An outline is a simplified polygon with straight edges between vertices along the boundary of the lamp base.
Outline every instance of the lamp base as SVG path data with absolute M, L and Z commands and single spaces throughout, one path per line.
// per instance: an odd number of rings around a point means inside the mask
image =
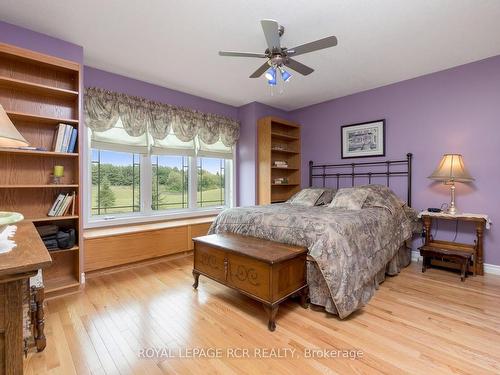
M 447 213 L 451 215 L 455 215 L 458 213 L 455 204 L 455 184 L 453 180 L 450 183 L 451 196 L 451 200 L 449 208 L 448 207 Z

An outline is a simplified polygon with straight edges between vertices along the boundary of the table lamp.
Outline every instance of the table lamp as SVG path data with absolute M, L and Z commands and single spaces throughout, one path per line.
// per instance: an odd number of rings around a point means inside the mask
M 461 154 L 444 154 L 438 166 L 432 174 L 428 178 L 439 181 L 444 181 L 445 184 L 450 185 L 451 193 L 451 201 L 447 213 L 453 215 L 457 214 L 457 209 L 455 203 L 455 182 L 472 182 L 474 179 L 465 168 L 463 158 Z
M 1 104 L 0 105 L 0 147 L 23 147 L 28 146 L 28 142 L 26 140 L 19 132 L 11 121 L 8 116 Z
M 7 115 L 7 114 L 0 103 L 0 147 L 19 147 L 28 146 L 28 143 L 22 135 L 18 131 Z M 15 212 L 0 212 L 0 252 L 11 250 L 7 243 L 7 238 L 5 238 L 5 231 L 9 225 L 15 223 L 24 219 L 23 215 Z

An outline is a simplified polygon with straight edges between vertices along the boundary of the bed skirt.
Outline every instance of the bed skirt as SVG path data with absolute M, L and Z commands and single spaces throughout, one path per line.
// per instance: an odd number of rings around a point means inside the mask
M 375 277 L 362 287 L 362 297 L 359 303 L 358 309 L 364 306 L 372 297 L 379 286 L 385 279 L 386 275 L 393 276 L 397 275 L 400 271 L 411 263 L 411 247 L 407 245 L 407 240 L 400 247 L 398 251 L 395 255 L 375 276 Z M 326 283 L 315 261 L 310 257 L 307 262 L 307 275 L 309 287 L 310 299 L 311 304 L 324 307 L 325 311 L 333 314 L 338 315 L 337 310 L 331 296 Z

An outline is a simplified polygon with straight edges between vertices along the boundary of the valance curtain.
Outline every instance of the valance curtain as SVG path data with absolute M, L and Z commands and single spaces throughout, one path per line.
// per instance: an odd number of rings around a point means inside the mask
M 141 98 L 113 92 L 97 88 L 87 88 L 85 92 L 84 107 L 86 124 L 91 131 L 91 139 L 92 147 L 128 152 L 163 154 L 173 154 L 191 156 L 195 155 L 228 158 L 232 158 L 233 149 L 239 138 L 240 125 L 236 120 L 220 115 L 203 113 L 198 111 L 151 101 Z

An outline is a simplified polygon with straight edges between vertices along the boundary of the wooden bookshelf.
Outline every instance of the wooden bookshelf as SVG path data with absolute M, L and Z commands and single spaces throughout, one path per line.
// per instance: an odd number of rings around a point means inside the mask
M 9 117 L 12 121 L 16 120 L 20 121 L 31 122 L 34 124 L 38 125 L 42 124 L 55 125 L 62 123 L 74 125 L 78 125 L 79 121 L 78 119 L 61 118 L 48 116 L 43 116 L 34 114 L 12 111 L 6 111 Z
M 45 188 L 52 189 L 73 188 L 77 188 L 80 186 L 77 184 L 10 184 L 8 185 L 0 185 L 0 189 L 20 189 L 18 188 L 27 189 L 34 189 Z
M 5 88 L 25 90 L 45 96 L 68 97 L 78 97 L 79 94 L 78 91 L 63 89 L 46 85 L 37 84 L 27 81 L 0 76 L 0 88 Z
M 300 143 L 300 125 L 276 117 L 270 116 L 258 119 L 258 204 L 267 204 L 285 201 L 300 189 L 300 166 L 301 162 Z M 285 161 L 288 167 L 283 167 L 275 166 L 275 161 Z M 287 178 L 287 183 L 273 183 L 276 178 Z
M 27 220 L 36 223 L 42 223 L 59 221 L 68 220 L 72 220 L 79 219 L 79 215 L 64 215 L 66 216 L 48 217 L 50 216 L 40 217 L 29 217 L 25 219 Z
M 4 148 L 0 148 L 0 155 L 1 153 L 8 154 L 15 154 L 33 156 L 33 155 L 38 156 L 64 157 L 78 157 L 79 153 L 67 153 L 50 151 L 28 150 L 22 149 Z
M 78 240 L 76 245 L 69 249 L 58 249 L 50 251 L 53 261 L 52 265 L 44 271 L 45 291 L 49 297 L 78 289 L 80 282 L 82 255 L 82 225 L 79 213 L 81 202 L 81 184 L 80 167 L 81 133 L 80 124 L 81 102 L 81 67 L 78 63 L 5 44 L 0 43 L 0 102 L 11 120 L 31 145 L 48 151 L 0 148 L 0 211 L 12 211 L 21 212 L 27 221 L 31 221 L 37 226 L 54 223 L 62 228 L 75 228 Z M 75 153 L 54 152 L 52 147 L 59 123 L 67 124 L 79 129 L 78 140 Z M 70 193 L 77 192 L 76 210 L 74 215 L 55 217 L 46 216 L 59 193 Z M 49 184 L 54 165 L 63 165 L 65 173 L 60 185 Z

